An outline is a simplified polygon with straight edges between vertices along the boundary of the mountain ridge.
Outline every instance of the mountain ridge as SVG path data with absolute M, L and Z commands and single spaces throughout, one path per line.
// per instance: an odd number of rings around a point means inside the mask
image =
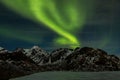
M 0 79 L 4 80 L 17 77 L 23 76 L 31 74 L 38 72 L 51 71 L 88 71 L 92 72 L 107 71 L 120 71 L 120 61 L 119 57 L 115 56 L 116 55 L 111 55 L 104 51 L 105 50 L 90 48 L 92 47 L 84 47 L 82 48 L 78 47 L 74 49 L 65 48 L 61 48 L 54 50 L 50 53 L 49 53 L 38 46 L 33 46 L 32 48 L 28 49 L 21 48 L 17 48 L 17 49 L 13 51 L 9 51 L 1 47 L 0 48 L 0 77 L 1 75 Z

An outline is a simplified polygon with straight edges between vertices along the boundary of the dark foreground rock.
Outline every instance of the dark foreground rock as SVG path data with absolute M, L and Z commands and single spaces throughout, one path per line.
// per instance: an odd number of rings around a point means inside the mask
M 32 74 L 37 72 L 50 71 L 120 71 L 120 60 L 117 56 L 108 54 L 104 51 L 100 49 L 94 49 L 89 47 L 79 48 L 79 47 L 73 50 L 74 49 L 63 48 L 57 49 L 53 51 L 49 54 L 45 51 L 37 46 L 35 46 L 30 49 L 25 49 L 19 48 L 14 51 L 11 52 L 0 47 L 0 80 L 9 80 L 7 79 L 18 77 L 27 75 Z
M 109 55 L 104 51 L 100 49 L 95 49 L 87 47 L 83 47 L 85 48 L 77 48 L 72 54 L 67 57 L 66 56 L 65 63 L 67 65 L 67 69 L 69 70 L 76 71 L 116 71 L 120 70 L 120 59 L 114 55 Z
M 0 80 L 8 80 L 8 79 L 22 76 L 31 74 L 37 72 L 38 72 L 39 68 L 39 66 L 32 60 L 24 54 L 23 53 L 23 49 L 20 49 L 20 48 L 12 52 L 10 52 L 4 49 L 0 50 Z

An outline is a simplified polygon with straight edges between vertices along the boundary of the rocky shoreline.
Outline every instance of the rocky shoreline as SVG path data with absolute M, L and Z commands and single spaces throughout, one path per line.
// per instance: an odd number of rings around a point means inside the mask
M 62 48 L 57 49 L 49 53 L 37 46 L 35 46 L 30 49 L 17 48 L 15 51 L 9 51 L 1 47 L 0 48 L 0 80 L 8 80 L 12 78 L 23 76 L 39 72 L 50 71 L 89 71 L 93 72 L 106 71 L 120 71 L 120 61 L 119 57 L 115 56 L 116 55 L 111 55 L 104 51 L 100 49 L 96 49 L 89 47 L 85 47 L 81 48 L 77 47 L 76 49 Z

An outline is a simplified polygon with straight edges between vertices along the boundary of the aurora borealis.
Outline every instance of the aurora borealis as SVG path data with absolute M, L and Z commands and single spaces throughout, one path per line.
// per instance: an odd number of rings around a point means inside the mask
M 58 39 L 57 38 L 57 42 L 59 42 L 61 44 L 66 44 L 70 43 L 74 45 L 75 44 L 79 45 L 80 44 L 78 39 L 76 37 L 73 32 L 74 32 L 78 29 L 81 28 L 84 23 L 86 16 L 89 6 L 87 6 L 87 7 L 86 9 L 86 5 L 91 5 L 92 4 L 87 4 L 86 1 L 87 0 L 82 1 L 84 0 L 60 0 L 62 1 L 54 0 L 43 0 L 45 1 L 41 0 L 31 0 L 31 8 L 36 16 L 36 18 L 44 23 L 51 29 L 57 33 L 61 36 L 63 37 Z M 91 0 L 90 2 L 92 2 Z
M 119 40 L 116 35 L 120 34 L 117 32 L 119 24 L 118 22 L 118 18 L 116 17 L 119 12 L 117 11 L 118 7 L 118 6 L 115 5 L 120 1 L 114 0 L 116 1 L 110 0 L 111 1 L 105 0 L 107 1 L 99 0 L 98 1 L 92 0 L 1 0 L 1 4 L 5 7 L 6 11 L 7 9 L 13 13 L 18 14 L 16 15 L 24 18 L 20 21 L 22 22 L 26 22 L 28 24 L 25 28 L 24 23 L 22 24 L 20 23 L 11 27 L 9 24 L 0 24 L 0 36 L 4 36 L 11 39 L 15 39 L 26 42 L 36 44 L 41 44 L 45 41 L 46 41 L 52 44 L 49 45 L 58 46 L 66 46 L 64 45 L 71 46 L 91 46 L 101 48 L 105 48 L 108 46 L 113 45 L 113 36 L 114 36 L 116 41 L 114 45 L 118 47 Z M 49 36 L 50 37 L 51 35 L 51 38 L 45 38 Z M 29 24 L 29 21 L 33 23 Z M 114 27 L 114 29 L 110 29 Z M 10 13 L 7 14 L 10 15 Z M 106 50 L 110 50 L 108 49 L 106 49 Z M 44 28 L 43 30 L 41 29 Z
M 41 22 L 46 25 L 46 26 L 60 35 L 60 39 L 58 36 L 58 39 L 55 39 L 55 43 L 56 42 L 60 44 L 66 44 L 70 43 L 74 45 L 80 45 L 80 43 L 75 34 L 75 33 L 78 29 L 80 30 L 84 23 L 87 16 L 87 12 L 92 12 L 93 0 L 88 2 L 88 0 L 60 0 L 62 1 L 54 0 L 25 0 L 27 1 L 21 0 L 16 0 L 18 1 L 10 0 L 2 0 L 3 3 L 8 6 L 15 11 L 19 11 L 17 12 L 24 16 L 32 19 L 36 21 Z M 23 8 L 24 7 L 26 8 Z

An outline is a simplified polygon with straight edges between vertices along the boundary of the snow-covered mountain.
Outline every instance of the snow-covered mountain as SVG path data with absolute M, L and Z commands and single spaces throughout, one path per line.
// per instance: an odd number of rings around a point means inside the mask
M 13 51 L 9 51 L 1 47 L 0 48 L 0 72 L 3 72 L 1 73 L 0 74 L 0 80 L 8 80 L 6 79 L 17 77 L 26 75 L 31 74 L 36 72 L 45 71 L 81 71 L 120 71 L 120 60 L 117 56 L 108 54 L 108 53 L 100 49 L 96 49 L 89 47 L 82 47 L 84 48 L 77 47 L 76 49 L 62 48 L 57 49 L 52 51 L 51 53 L 47 52 L 38 46 L 33 46 L 32 48 L 28 49 L 21 48 L 17 48 L 17 49 Z
M 0 53 L 4 53 L 9 51 L 7 50 L 2 47 L 0 47 Z
M 73 49 L 64 48 L 61 48 L 57 49 L 51 52 L 50 56 L 51 60 L 51 63 L 56 64 L 61 62 L 68 56 L 73 53 Z
M 22 49 L 24 50 L 23 53 L 28 57 L 33 60 L 33 61 L 39 65 L 42 65 L 44 62 L 44 64 L 48 62 L 49 59 L 47 59 L 48 57 L 48 53 L 44 50 L 42 49 L 38 46 L 34 46 L 30 49 Z M 45 62 L 45 60 L 46 60 L 46 61 Z

